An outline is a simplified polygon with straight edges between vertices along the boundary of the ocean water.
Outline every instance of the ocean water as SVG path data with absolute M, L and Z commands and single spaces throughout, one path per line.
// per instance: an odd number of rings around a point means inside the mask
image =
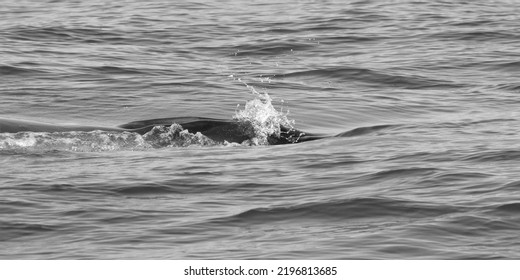
M 131 132 L 34 132 L 0 133 L 0 259 L 442 259 L 520 259 L 520 113 L 520 1 L 390 1 L 234 0 L 136 1 L 25 1 L 1 0 L 0 7 L 0 118 L 57 124 L 113 127 L 136 120 L 187 116 L 232 119 L 248 118 L 259 121 L 258 136 L 283 124 L 308 132 L 331 136 L 313 141 L 284 145 L 269 145 L 263 140 L 242 143 L 213 143 L 193 133 L 158 143 Z

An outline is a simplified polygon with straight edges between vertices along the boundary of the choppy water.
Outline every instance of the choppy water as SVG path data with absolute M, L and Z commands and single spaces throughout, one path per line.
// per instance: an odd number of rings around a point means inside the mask
M 22 1 L 2 0 L 0 12 L 0 118 L 39 121 L 51 123 L 112 126 L 143 119 L 186 116 L 229 118 L 245 113 L 261 118 L 278 113 L 300 130 L 340 136 L 291 145 L 210 144 L 198 141 L 154 146 L 137 134 L 97 132 L 38 133 L 0 133 L 0 259 L 47 259 L 334 258 L 404 259 L 415 258 L 520 258 L 520 140 L 520 1 L 497 1 L 255 1 Z M 245 108 L 268 94 L 272 99 L 256 110 Z

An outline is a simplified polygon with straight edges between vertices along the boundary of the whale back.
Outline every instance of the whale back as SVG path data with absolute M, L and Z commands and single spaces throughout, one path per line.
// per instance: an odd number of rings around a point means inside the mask
M 246 140 L 251 139 L 252 135 L 247 131 L 250 131 L 245 124 L 232 120 L 218 119 L 198 117 L 179 117 L 175 118 L 166 118 L 137 121 L 131 122 L 118 127 L 126 129 L 142 134 L 146 133 L 156 126 L 178 124 L 191 133 L 195 133 L 199 132 L 213 140 L 219 142 L 227 141 L 240 143 Z M 321 135 L 310 134 L 291 128 L 280 126 L 280 136 L 271 135 L 268 139 L 269 144 L 274 145 L 296 143 L 320 139 L 326 136 Z
M 27 121 L 0 119 L 0 133 L 35 132 L 54 132 L 83 131 L 87 132 L 96 130 L 121 132 L 125 131 L 138 133 L 143 135 L 150 131 L 156 126 L 169 126 L 173 124 L 178 124 L 191 133 L 195 133 L 199 132 L 214 141 L 222 143 L 226 141 L 229 142 L 241 143 L 254 137 L 254 132 L 249 125 L 232 120 L 218 119 L 198 117 L 179 117 L 175 118 L 165 118 L 135 121 L 115 127 L 82 126 L 78 125 L 58 125 Z M 279 135 L 270 135 L 267 140 L 269 144 L 273 145 L 297 143 L 319 139 L 326 137 L 322 135 L 310 134 L 291 128 L 281 126 Z
M 191 133 L 195 133 L 199 132 L 216 142 L 224 142 L 224 141 L 240 143 L 250 138 L 250 137 L 243 128 L 241 124 L 233 120 L 227 120 L 197 117 L 179 117 L 175 118 L 165 118 L 155 119 L 136 121 L 121 125 L 118 127 L 142 134 L 144 134 L 150 131 L 154 126 L 168 126 L 174 124 L 178 124 Z

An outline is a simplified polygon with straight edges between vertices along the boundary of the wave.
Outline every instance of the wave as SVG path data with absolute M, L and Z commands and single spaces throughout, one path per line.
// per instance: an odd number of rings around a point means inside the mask
M 490 63 L 489 69 L 498 70 L 505 70 L 507 71 L 516 72 L 520 71 L 520 61 L 516 60 L 518 61 L 496 61 L 491 64 Z
M 268 222 L 301 219 L 339 219 L 344 220 L 374 218 L 396 217 L 403 218 L 420 218 L 433 217 L 451 213 L 458 212 L 458 208 L 445 205 L 438 205 L 431 203 L 384 198 L 356 198 L 331 201 L 322 201 L 289 206 L 276 206 L 265 208 L 257 208 L 248 210 L 235 215 L 223 218 L 219 218 L 213 221 L 219 223 L 237 223 Z
M 90 43 L 104 43 L 108 42 L 110 43 L 127 42 L 131 39 L 123 36 L 118 32 L 105 29 L 107 28 L 89 27 L 74 28 L 62 26 L 46 26 L 42 27 L 36 26 L 24 26 L 22 27 L 17 27 L 4 30 L 4 32 L 8 38 L 16 40 L 35 41 L 33 40 L 52 42 L 57 41 L 62 42 L 73 41 L 71 42 Z
M 237 45 L 232 48 L 237 51 L 233 55 L 240 56 L 272 56 L 284 54 L 289 53 L 295 51 L 301 51 L 310 49 L 315 47 L 315 44 L 294 42 L 289 42 L 281 43 L 277 41 L 273 41 L 275 42 L 270 42 L 250 44 Z
M 493 235 L 493 232 L 500 231 L 518 231 L 519 229 L 518 222 L 510 219 L 504 218 L 504 214 L 517 214 L 515 212 L 511 213 L 509 211 L 505 213 L 501 210 L 496 210 L 495 214 L 503 218 L 496 218 L 492 216 L 484 215 L 478 211 L 456 215 L 450 219 L 442 223 L 441 231 L 445 233 L 449 232 L 470 237 L 473 236 L 483 236 L 488 237 Z
M 133 68 L 126 67 L 108 66 L 100 66 L 98 67 L 92 67 L 87 70 L 89 70 L 98 74 L 130 74 L 128 75 L 137 74 L 143 74 L 141 75 L 147 74 L 147 72 Z
M 520 83 L 502 83 L 500 84 L 494 85 L 493 89 L 494 88 L 500 90 L 508 91 L 512 92 L 516 94 L 519 90 L 520 92 Z M 519 70 L 514 70 L 515 72 Z M 509 70 L 509 71 L 513 72 L 510 70 Z
M 480 162 L 485 162 L 508 161 L 518 161 L 520 158 L 520 150 L 496 150 L 494 151 L 488 151 L 475 153 L 467 156 L 461 160 Z
M 46 73 L 45 71 L 29 68 L 16 66 L 4 65 L 0 65 L 0 74 L 1 76 L 14 75 L 23 76 L 27 75 L 42 74 Z
M 340 67 L 329 67 L 325 68 L 293 72 L 281 74 L 273 75 L 271 79 L 286 79 L 303 78 L 308 79 L 313 78 L 320 79 L 332 79 L 340 81 L 359 82 L 364 82 L 372 84 L 389 85 L 393 87 L 399 87 L 407 89 L 458 87 L 463 87 L 463 86 L 452 81 L 435 79 L 430 78 L 417 75 L 405 75 L 389 73 L 384 73 L 373 69 L 354 67 L 342 66 Z
M 514 33 L 508 30 L 495 30 L 491 31 L 445 31 L 430 35 L 432 37 L 437 39 L 437 38 L 453 40 L 470 41 L 480 42 L 480 41 L 484 42 L 501 40 L 512 41 L 517 41 L 520 37 L 517 33 Z
M 397 127 L 399 127 L 399 125 L 374 125 L 376 126 L 359 127 L 336 135 L 336 137 L 353 137 L 358 136 L 375 133 L 385 130 Z
M 496 208 L 497 211 L 501 211 L 509 213 L 513 213 L 520 214 L 520 202 L 516 202 L 514 203 L 510 203 L 501 205 L 497 207 Z
M 0 225 L 0 231 L 2 231 L 2 235 L 0 237 L 0 241 L 7 241 L 16 238 L 48 232 L 53 232 L 57 230 L 57 226 L 38 223 L 34 223 L 16 222 L 3 221 Z
M 125 195 L 160 195 L 174 193 L 180 193 L 176 189 L 169 186 L 157 185 L 141 185 L 137 186 L 129 186 L 121 187 L 115 190 L 118 194 Z

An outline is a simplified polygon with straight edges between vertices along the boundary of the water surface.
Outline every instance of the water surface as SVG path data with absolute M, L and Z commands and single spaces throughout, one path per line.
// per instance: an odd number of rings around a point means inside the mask
M 150 145 L 136 134 L 98 132 L 44 133 L 0 133 L 0 259 L 220 259 L 224 258 L 343 259 L 515 259 L 520 257 L 520 178 L 519 174 L 520 96 L 520 4 L 514 1 L 295 1 L 149 1 L 4 1 L 0 7 L 0 118 L 46 122 L 61 125 L 115 126 L 137 120 L 189 116 L 231 119 L 243 113 L 252 118 L 289 122 L 302 131 L 342 136 L 291 145 L 269 146 L 253 142 L 220 144 L 199 142 L 173 142 L 158 146 Z

